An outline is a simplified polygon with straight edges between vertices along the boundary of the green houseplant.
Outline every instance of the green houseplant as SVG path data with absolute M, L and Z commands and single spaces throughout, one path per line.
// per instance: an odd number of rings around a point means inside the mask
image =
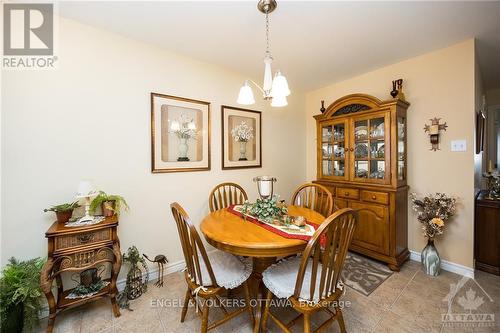
M 74 201 L 76 202 L 67 203 L 56 205 L 46 209 L 44 209 L 44 212 L 48 212 L 50 211 L 55 212 L 57 220 L 60 223 L 64 223 L 68 221 L 71 217 L 73 213 L 73 210 L 79 207 L 80 207 L 78 201 Z
M 281 202 L 279 200 L 278 196 L 274 195 L 273 197 L 265 199 L 257 198 L 255 203 L 245 202 L 242 210 L 243 214 L 249 214 L 266 223 L 271 223 L 275 219 L 279 219 L 288 213 L 287 207 Z
M 41 307 L 40 297 L 42 296 L 42 291 L 40 285 L 40 278 L 41 270 L 45 261 L 44 259 L 38 258 L 25 261 L 19 261 L 14 258 L 10 258 L 8 264 L 3 268 L 0 280 L 0 299 L 1 305 L 0 310 L 1 326 L 2 332 L 22 332 L 24 328 L 30 330 L 36 327 L 39 321 L 39 314 Z
M 129 300 L 135 300 L 147 291 L 147 286 L 149 278 L 149 272 L 147 264 L 144 258 L 140 254 L 135 245 L 128 248 L 127 253 L 123 253 L 122 258 L 123 263 L 128 263 L 130 267 L 127 275 L 125 288 L 118 296 L 118 303 L 121 308 L 125 308 L 132 311 Z M 145 273 L 145 277 L 143 279 L 143 272 Z
M 93 215 L 99 206 L 101 207 L 103 216 L 108 216 L 119 215 L 123 207 L 126 212 L 129 208 L 129 207 L 126 201 L 123 196 L 117 195 L 109 195 L 103 191 L 100 191 L 98 195 L 94 198 L 90 205 L 90 211 Z

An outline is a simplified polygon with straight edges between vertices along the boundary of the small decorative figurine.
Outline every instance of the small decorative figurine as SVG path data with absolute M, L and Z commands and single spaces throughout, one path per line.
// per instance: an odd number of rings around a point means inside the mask
M 431 120 L 431 125 L 425 125 L 424 127 L 424 131 L 429 133 L 432 146 L 430 150 L 437 151 L 435 150 L 440 150 L 439 147 L 439 131 L 442 130 L 446 131 L 447 126 L 446 122 L 442 124 L 439 123 L 439 122 L 441 118 L 434 118 L 429 120 Z
M 397 87 L 397 92 L 398 90 L 397 98 L 398 98 L 404 101 L 406 100 L 405 97 L 405 93 L 404 95 L 402 84 L 403 86 L 403 79 L 398 79 L 397 81 L 396 79 Z
M 402 84 L 403 86 L 403 79 L 392 80 L 392 90 L 390 93 L 390 94 L 393 98 L 397 98 L 402 100 L 405 101 L 405 93 L 404 95 Z
M 159 254 L 161 255 L 156 255 L 152 261 L 146 254 L 142 255 L 149 261 L 155 263 L 157 263 L 158 267 L 158 281 L 154 284 L 158 287 L 162 287 L 163 285 L 164 265 L 169 262 L 166 256 Z
M 398 95 L 397 84 L 396 80 L 393 80 L 392 83 L 392 92 L 391 90 L 390 94 L 394 99 Z
M 488 171 L 483 173 L 483 177 L 487 179 L 487 194 L 484 199 L 491 200 L 500 200 L 500 176 L 493 173 L 493 170 L 490 163 L 488 170 Z
M 324 106 L 324 100 L 322 100 L 321 103 L 321 108 L 320 109 L 321 113 L 324 113 L 326 110 Z

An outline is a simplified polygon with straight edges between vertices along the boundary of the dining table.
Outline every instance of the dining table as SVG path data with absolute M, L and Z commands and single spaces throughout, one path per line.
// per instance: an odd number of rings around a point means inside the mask
M 251 258 L 253 265 L 253 270 L 248 282 L 251 295 L 256 301 L 257 307 L 255 314 L 254 332 L 259 332 L 261 328 L 260 321 L 262 315 L 263 307 L 261 303 L 264 297 L 265 288 L 262 282 L 262 273 L 270 266 L 276 262 L 277 258 L 298 254 L 304 250 L 307 244 L 305 240 L 286 238 L 265 228 L 259 224 L 253 223 L 231 212 L 227 207 L 209 214 L 201 222 L 200 229 L 208 243 L 218 249 L 236 255 Z M 309 222 L 320 225 L 326 217 L 315 211 L 304 207 L 290 205 L 288 209 L 288 216 L 302 216 Z

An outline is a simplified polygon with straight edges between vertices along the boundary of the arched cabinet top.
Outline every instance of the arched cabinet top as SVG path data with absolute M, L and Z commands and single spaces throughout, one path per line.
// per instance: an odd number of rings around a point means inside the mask
M 408 102 L 398 99 L 393 99 L 386 101 L 382 101 L 375 97 L 367 94 L 351 94 L 340 98 L 330 104 L 324 113 L 319 115 L 315 115 L 314 118 L 318 120 L 324 120 L 339 116 L 344 116 L 355 113 L 380 109 L 394 104 L 399 104 L 405 108 L 409 106 Z

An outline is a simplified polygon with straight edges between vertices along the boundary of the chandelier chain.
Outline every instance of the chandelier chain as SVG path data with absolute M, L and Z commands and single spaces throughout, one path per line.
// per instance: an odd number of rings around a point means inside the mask
M 269 17 L 268 13 L 265 14 L 266 26 L 266 54 L 270 55 L 270 48 L 269 31 Z

